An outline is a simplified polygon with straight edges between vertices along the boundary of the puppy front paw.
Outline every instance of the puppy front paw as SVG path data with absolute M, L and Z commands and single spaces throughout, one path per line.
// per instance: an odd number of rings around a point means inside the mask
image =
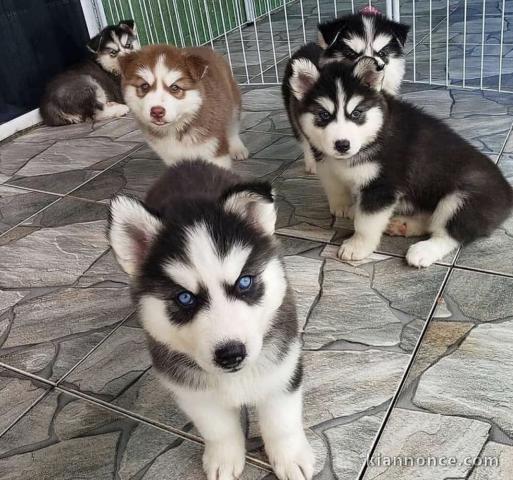
M 348 205 L 349 204 L 346 204 L 342 205 L 338 205 L 331 207 L 330 205 L 330 213 L 335 216 L 338 217 L 343 218 L 354 219 L 354 216 L 355 208 L 354 204 Z
M 266 451 L 271 465 L 278 480 L 311 480 L 313 476 L 315 460 L 313 452 L 303 432 L 302 434 L 292 437 L 288 437 L 277 439 L 266 444 Z
M 406 256 L 406 260 L 409 265 L 420 268 L 429 266 L 441 259 L 443 255 L 440 252 L 439 248 L 430 240 L 418 242 L 409 247 Z
M 203 467 L 208 480 L 235 480 L 239 479 L 243 472 L 245 461 L 245 451 L 244 442 L 236 441 L 231 442 L 206 442 L 203 458 Z
M 349 239 L 345 240 L 338 250 L 338 257 L 343 260 L 349 260 L 353 261 L 357 260 L 361 260 L 369 256 L 374 250 L 375 246 L 367 241 L 364 237 L 353 234 Z
M 236 161 L 240 161 L 245 160 L 249 157 L 249 151 L 246 147 L 242 142 L 243 141 L 237 140 L 239 141 L 235 141 L 230 147 L 229 150 L 229 154 L 232 159 Z
M 315 175 L 317 172 L 316 165 L 315 161 L 313 162 L 305 162 L 305 172 L 310 175 Z

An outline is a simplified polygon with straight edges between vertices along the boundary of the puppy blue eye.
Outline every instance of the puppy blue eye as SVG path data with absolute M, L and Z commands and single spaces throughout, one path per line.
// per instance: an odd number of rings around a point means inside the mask
M 195 303 L 196 299 L 194 295 L 189 292 L 185 291 L 178 294 L 177 299 L 178 303 L 182 305 L 187 307 L 191 306 Z
M 237 285 L 240 290 L 247 290 L 252 286 L 253 282 L 253 277 L 249 276 L 250 275 L 246 275 L 240 277 L 237 282 Z
M 319 112 L 319 118 L 322 120 L 326 121 L 330 119 L 331 118 L 331 114 L 327 111 L 325 110 L 323 110 Z

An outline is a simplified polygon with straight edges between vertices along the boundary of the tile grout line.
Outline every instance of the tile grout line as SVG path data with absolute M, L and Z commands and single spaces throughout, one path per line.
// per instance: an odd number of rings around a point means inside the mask
M 448 282 L 454 268 L 454 266 L 450 266 L 447 271 L 428 315 L 424 326 L 413 350 L 404 373 L 394 394 L 385 415 L 375 436 L 372 444 L 366 456 L 366 460 L 363 465 L 358 475 L 358 480 L 364 480 L 364 476 L 368 468 L 368 462 L 372 457 L 375 452 L 382 437 L 383 433 L 395 407 L 421 346 L 423 340 L 428 329 L 436 309 L 438 302 L 442 295 Z
M 130 318 L 135 312 L 135 310 L 131 312 L 122 320 L 97 344 L 90 349 L 74 366 L 58 379 L 55 383 L 56 386 L 60 386 L 63 381 L 70 375 L 81 365 L 98 349 L 120 329 Z
M 70 194 L 82 187 L 102 174 L 118 164 L 122 161 L 126 160 L 131 154 L 135 153 L 145 146 L 142 144 L 123 155 L 120 159 L 105 169 L 100 171 L 92 177 L 84 182 L 83 182 L 69 191 L 63 194 L 58 194 L 50 192 L 32 189 L 25 187 L 19 187 L 15 185 L 7 184 L 3 184 L 12 188 L 22 188 L 26 191 L 40 193 L 57 196 L 58 198 L 39 210 L 24 219 L 1 234 L 0 233 L 0 238 L 4 237 L 6 234 L 19 227 L 24 226 L 23 224 L 32 218 L 40 214 L 47 209 L 64 198 L 68 197 L 80 199 L 80 197 L 75 197 Z M 30 224 L 25 226 L 31 226 Z
M 27 414 L 46 396 L 56 388 L 52 387 L 42 392 L 43 393 L 36 399 L 20 414 L 2 431 L 0 433 L 0 439 L 4 435 L 20 421 Z

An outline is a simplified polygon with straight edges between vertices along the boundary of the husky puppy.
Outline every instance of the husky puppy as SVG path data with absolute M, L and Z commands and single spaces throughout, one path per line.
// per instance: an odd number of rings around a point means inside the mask
M 322 65 L 335 61 L 340 61 L 353 64 L 364 56 L 373 57 L 384 71 L 383 89 L 394 96 L 398 93 L 405 71 L 405 60 L 403 50 L 409 30 L 409 26 L 389 20 L 376 9 L 367 7 L 361 13 L 343 16 L 330 21 L 319 24 L 318 41 L 323 50 L 315 54 L 316 64 Z M 307 141 L 296 128 L 292 128 L 303 148 L 306 173 L 316 174 L 316 165 L 315 156 Z
M 171 165 L 177 161 L 200 158 L 230 169 L 232 159 L 239 160 L 247 158 L 248 153 L 239 136 L 239 123 L 241 103 L 240 93 L 228 65 L 222 56 L 207 47 L 188 48 L 180 49 L 167 45 L 152 45 L 125 57 L 121 60 L 123 94 L 127 104 L 133 112 L 149 144 L 166 164 Z
M 323 49 L 321 60 L 321 65 L 334 61 L 342 61 L 353 64 L 363 57 L 373 57 L 378 64 L 378 68 L 383 69 L 383 90 L 392 95 L 397 95 L 405 72 L 405 60 L 403 51 L 409 30 L 409 26 L 390 20 L 376 10 L 367 8 L 363 13 L 343 16 L 333 20 L 318 25 L 319 35 L 319 44 Z
M 513 204 L 512 189 L 496 165 L 442 122 L 382 90 L 384 72 L 373 58 L 364 58 L 353 67 L 340 62 L 328 63 L 319 70 L 309 48 L 304 46 L 289 62 L 284 81 L 285 98 L 291 119 L 311 145 L 321 161 L 318 165 L 318 174 L 327 194 L 331 213 L 337 216 L 354 216 L 355 234 L 340 246 L 338 254 L 341 259 L 358 260 L 367 257 L 379 244 L 381 236 L 394 214 L 403 216 L 392 220 L 389 233 L 409 236 L 428 233 L 431 238 L 411 245 L 405 258 L 411 266 L 426 267 L 437 261 L 460 245 L 489 234 L 507 218 Z
M 125 54 L 139 48 L 138 42 L 133 20 L 123 20 L 116 25 L 108 26 L 88 42 L 87 47 L 90 52 L 90 58 L 64 72 L 59 74 L 48 83 L 40 105 L 40 111 L 45 123 L 53 126 L 84 122 L 88 120 L 101 120 L 125 115 L 130 110 L 123 103 L 120 78 L 119 58 Z
M 256 404 L 266 451 L 277 476 L 280 480 L 311 479 L 314 459 L 303 429 L 300 345 L 295 306 L 273 234 L 277 217 L 271 187 L 268 183 L 244 183 L 232 172 L 205 161 L 184 161 L 170 168 L 148 193 L 145 203 L 126 196 L 116 196 L 111 203 L 108 236 L 118 262 L 132 278 L 133 294 L 148 341 L 154 367 L 165 385 L 172 390 L 179 405 L 192 420 L 205 441 L 204 469 L 209 480 L 233 480 L 240 478 L 245 462 L 245 439 L 239 419 L 241 405 Z

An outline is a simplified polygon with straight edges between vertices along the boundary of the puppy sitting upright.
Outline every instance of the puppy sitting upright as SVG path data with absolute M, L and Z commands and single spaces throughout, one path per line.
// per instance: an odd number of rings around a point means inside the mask
M 295 306 L 273 235 L 276 215 L 271 185 L 264 183 L 245 184 L 231 172 L 207 162 L 180 162 L 170 168 L 149 193 L 144 204 L 130 197 L 118 196 L 111 202 L 109 238 L 119 264 L 132 276 L 133 294 L 148 341 L 154 367 L 163 381 L 174 393 L 177 402 L 194 423 L 205 441 L 204 468 L 209 480 L 234 480 L 240 478 L 245 462 L 245 439 L 240 422 L 240 406 L 254 403 L 259 416 L 260 429 L 271 465 L 280 480 L 310 480 L 313 472 L 313 455 L 303 431 L 300 344 Z
M 133 112 L 149 144 L 166 164 L 171 165 L 179 160 L 201 158 L 226 168 L 231 168 L 231 159 L 240 160 L 247 158 L 248 153 L 239 136 L 239 123 L 241 102 L 239 90 L 223 57 L 206 47 L 180 49 L 167 45 L 151 45 L 122 59 L 121 63 L 123 92 L 126 103 Z
M 354 210 L 355 233 L 339 248 L 338 257 L 348 260 L 359 260 L 368 256 L 379 244 L 382 235 L 394 214 L 406 216 L 392 221 L 391 232 L 406 235 L 430 234 L 430 239 L 413 244 L 405 255 L 409 265 L 425 267 L 437 261 L 460 245 L 489 234 L 507 218 L 513 205 L 513 191 L 496 165 L 442 122 L 383 91 L 384 73 L 373 58 L 363 58 L 354 67 L 339 62 L 329 63 L 320 69 L 312 62 L 311 47 L 303 47 L 291 58 L 284 80 L 284 89 L 291 119 L 301 130 L 321 159 L 318 165 L 319 176 L 328 197 L 331 213 L 338 216 L 351 216 Z
M 316 62 L 321 66 L 334 61 L 340 61 L 352 65 L 365 56 L 374 58 L 384 73 L 383 90 L 392 95 L 397 95 L 405 72 L 405 60 L 403 51 L 410 26 L 389 20 L 373 7 L 365 7 L 360 13 L 342 16 L 333 20 L 319 24 L 319 44 L 323 50 L 317 52 L 318 58 Z M 315 152 L 312 151 L 307 141 L 301 135 L 300 131 L 294 128 L 294 133 L 301 143 L 303 147 L 306 172 L 314 174 L 316 170 Z

